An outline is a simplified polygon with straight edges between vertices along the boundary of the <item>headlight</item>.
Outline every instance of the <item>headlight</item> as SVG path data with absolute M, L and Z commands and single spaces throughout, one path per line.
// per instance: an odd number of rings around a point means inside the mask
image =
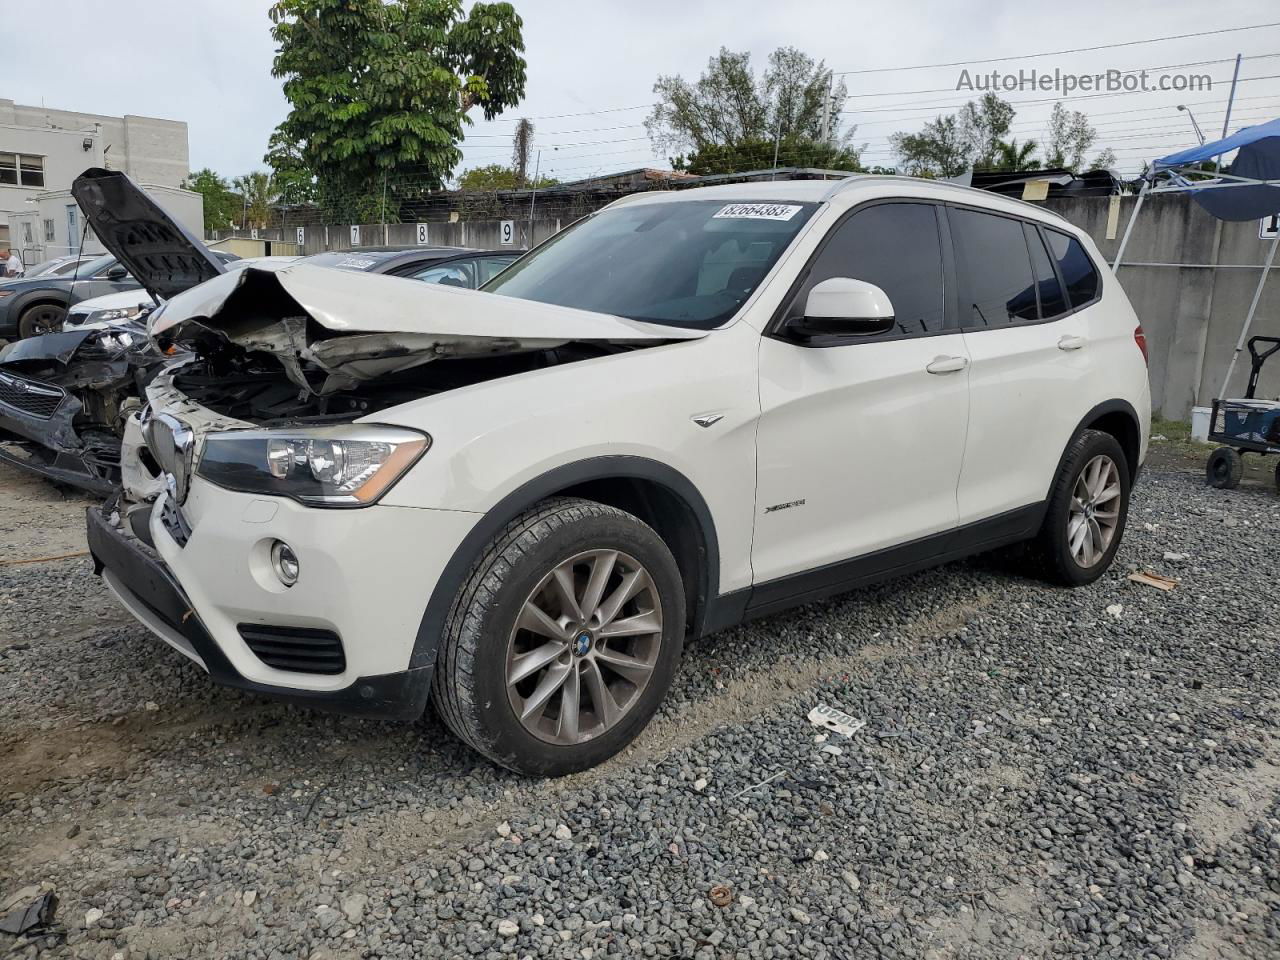
M 196 474 L 224 488 L 251 493 L 290 497 L 310 506 L 355 507 L 372 504 L 396 482 L 431 445 L 429 435 L 397 426 L 354 425 L 294 430 L 231 431 L 207 435 Z
M 109 322 L 136 318 L 142 311 L 143 307 L 139 305 L 129 308 L 121 308 L 105 309 L 81 312 L 72 312 L 68 314 L 68 321 L 73 325 L 79 325 L 94 322 Z

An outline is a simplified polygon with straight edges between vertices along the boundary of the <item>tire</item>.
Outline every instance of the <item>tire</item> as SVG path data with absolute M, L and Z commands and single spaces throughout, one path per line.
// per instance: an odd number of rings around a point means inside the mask
M 1112 435 L 1098 431 L 1085 429 L 1071 442 L 1053 486 L 1044 522 L 1038 535 L 1031 545 L 1031 552 L 1042 575 L 1051 582 L 1074 587 L 1093 583 L 1109 568 L 1119 547 L 1127 518 L 1131 486 L 1129 469 L 1122 447 Z M 1097 475 L 1104 485 L 1098 498 L 1077 497 L 1077 493 L 1088 490 L 1093 471 L 1100 463 L 1107 473 Z M 1117 501 L 1119 505 L 1112 511 L 1111 504 Z M 1096 500 L 1090 510 L 1089 500 Z
M 1243 475 L 1243 458 L 1235 448 L 1224 446 L 1216 449 L 1210 454 L 1206 466 L 1206 484 L 1219 489 L 1233 489 L 1238 487 Z
M 673 556 L 661 538 L 638 518 L 621 510 L 587 500 L 556 497 L 535 506 L 508 523 L 476 561 L 453 604 L 440 644 L 432 684 L 432 699 L 442 720 L 460 739 L 496 763 L 525 775 L 558 776 L 590 768 L 620 752 L 645 728 L 665 696 L 679 663 L 685 630 L 684 586 Z M 635 592 L 613 615 L 581 613 L 589 605 L 604 611 L 623 592 L 615 592 L 625 577 Z M 612 571 L 597 596 L 604 598 L 592 605 L 590 584 L 597 569 Z M 654 613 L 661 622 L 639 635 L 606 636 L 624 619 L 632 632 L 655 625 Z M 576 711 L 566 705 L 572 691 L 576 690 Z M 537 662 L 542 665 L 523 678 L 516 677 Z M 574 600 L 565 602 L 566 583 L 572 586 Z M 564 678 L 548 697 L 539 694 Z M 529 612 L 530 605 L 542 610 L 545 619 Z
M 23 339 L 60 330 L 66 313 L 66 309 L 55 304 L 38 304 L 25 310 L 19 319 L 18 328 L 19 339 Z

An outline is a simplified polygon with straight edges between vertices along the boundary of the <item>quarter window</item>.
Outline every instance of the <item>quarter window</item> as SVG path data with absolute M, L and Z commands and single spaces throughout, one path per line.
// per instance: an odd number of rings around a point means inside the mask
M 1064 279 L 1071 305 L 1077 307 L 1087 304 L 1097 297 L 1099 286 L 1099 276 L 1096 269 L 1080 243 L 1076 239 L 1054 230 L 1046 230 L 1050 246 L 1060 272 Z
M 1024 224 L 1027 243 L 1031 253 L 1032 265 L 1039 295 L 1041 319 L 1053 319 L 1065 313 L 1068 309 L 1065 297 L 1038 230 L 1030 224 Z
M 827 241 L 788 312 L 788 320 L 802 317 L 810 289 L 820 282 L 837 276 L 872 282 L 886 293 L 895 309 L 896 329 L 890 336 L 916 336 L 940 332 L 945 325 L 945 308 L 943 270 L 937 215 L 933 206 L 919 203 L 883 203 L 859 211 L 835 229 Z
M 997 327 L 1039 319 L 1037 296 L 1028 247 L 1020 220 L 960 209 L 952 209 L 949 213 L 961 297 L 960 314 L 962 326 L 969 328 Z

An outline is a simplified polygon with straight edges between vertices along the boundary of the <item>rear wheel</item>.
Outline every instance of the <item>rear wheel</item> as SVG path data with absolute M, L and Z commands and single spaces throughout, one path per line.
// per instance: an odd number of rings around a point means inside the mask
M 1131 481 L 1127 461 L 1117 440 L 1109 434 L 1086 429 L 1072 442 L 1052 491 L 1043 526 L 1033 545 L 1033 550 L 1047 579 L 1069 586 L 1081 586 L 1095 581 L 1108 569 L 1119 547 L 1127 517 Z
M 1221 489 L 1232 489 L 1238 486 L 1243 476 L 1243 459 L 1238 450 L 1224 446 L 1216 449 L 1211 453 L 1206 465 L 1206 482 L 1211 486 Z
M 517 517 L 493 540 L 457 596 L 442 638 L 433 679 L 433 700 L 443 721 L 464 741 L 499 764 L 522 773 L 557 776 L 594 766 L 624 749 L 648 723 L 665 695 L 678 664 L 684 633 L 684 592 L 678 568 L 666 545 L 651 528 L 629 513 L 590 501 L 558 497 Z
M 66 311 L 63 307 L 52 304 L 39 304 L 26 310 L 19 319 L 18 327 L 19 337 L 23 339 L 57 331 L 61 328 Z

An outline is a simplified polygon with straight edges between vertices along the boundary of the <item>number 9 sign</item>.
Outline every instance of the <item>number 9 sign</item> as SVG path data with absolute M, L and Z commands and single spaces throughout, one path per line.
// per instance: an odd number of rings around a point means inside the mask
M 514 221 L 500 221 L 500 241 L 501 245 L 513 245 L 514 241 Z

